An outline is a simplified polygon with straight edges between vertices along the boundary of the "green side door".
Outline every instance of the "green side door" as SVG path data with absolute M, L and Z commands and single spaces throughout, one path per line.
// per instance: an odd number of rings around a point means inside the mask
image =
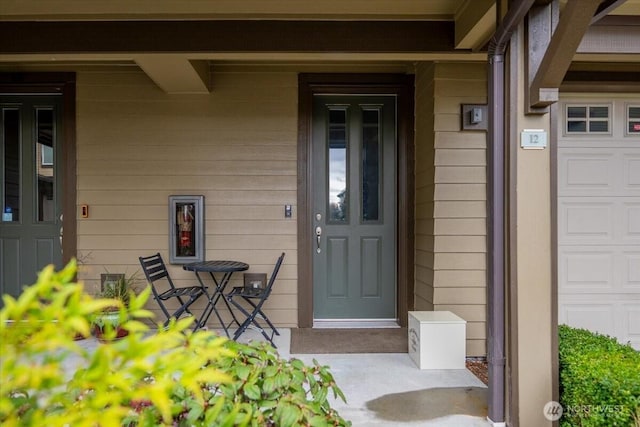
M 0 178 L 0 206 L 3 210 L 0 225 L 0 293 L 18 296 L 23 286 L 34 283 L 38 272 L 45 266 L 52 263 L 58 268 L 62 267 L 61 230 L 62 222 L 61 195 L 62 183 L 60 170 L 61 146 L 61 96 L 28 96 L 0 95 Z

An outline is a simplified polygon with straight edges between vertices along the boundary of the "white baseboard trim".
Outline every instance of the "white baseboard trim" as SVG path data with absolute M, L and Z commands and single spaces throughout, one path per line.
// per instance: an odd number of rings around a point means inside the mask
M 313 324 L 313 328 L 323 329 L 324 328 L 396 328 L 400 327 L 395 319 L 351 319 L 347 320 L 341 319 L 314 319 Z

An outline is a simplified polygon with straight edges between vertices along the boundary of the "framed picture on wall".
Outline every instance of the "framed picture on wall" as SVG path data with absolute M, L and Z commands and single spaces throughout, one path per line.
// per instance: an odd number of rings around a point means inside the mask
M 171 264 L 184 264 L 192 262 L 203 261 L 205 252 L 204 247 L 205 242 L 204 223 L 204 196 L 173 195 L 169 197 L 169 251 Z

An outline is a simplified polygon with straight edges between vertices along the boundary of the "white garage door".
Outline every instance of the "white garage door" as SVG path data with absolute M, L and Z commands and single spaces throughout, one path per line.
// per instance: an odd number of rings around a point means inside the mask
M 636 349 L 640 349 L 640 95 L 633 98 L 618 99 L 612 96 L 590 99 L 577 97 L 561 101 L 559 122 L 558 155 L 558 277 L 559 322 L 617 337 L 623 343 L 630 342 Z

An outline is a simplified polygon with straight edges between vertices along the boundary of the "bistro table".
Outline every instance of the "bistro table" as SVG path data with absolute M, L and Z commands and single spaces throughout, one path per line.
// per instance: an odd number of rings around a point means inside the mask
M 215 289 L 213 293 L 209 294 L 209 300 L 204 310 L 200 321 L 194 329 L 201 328 L 205 326 L 212 312 L 215 313 L 228 338 L 229 336 L 227 328 L 219 312 L 216 308 L 217 302 L 221 297 L 233 318 L 233 313 L 223 293 L 230 280 L 233 273 L 240 271 L 245 271 L 249 269 L 249 265 L 245 263 L 237 261 L 216 260 L 210 261 L 194 262 L 183 265 L 184 270 L 195 272 L 197 278 L 201 285 L 206 288 L 200 273 L 209 273 L 215 285 Z M 215 273 L 222 273 L 217 279 Z

